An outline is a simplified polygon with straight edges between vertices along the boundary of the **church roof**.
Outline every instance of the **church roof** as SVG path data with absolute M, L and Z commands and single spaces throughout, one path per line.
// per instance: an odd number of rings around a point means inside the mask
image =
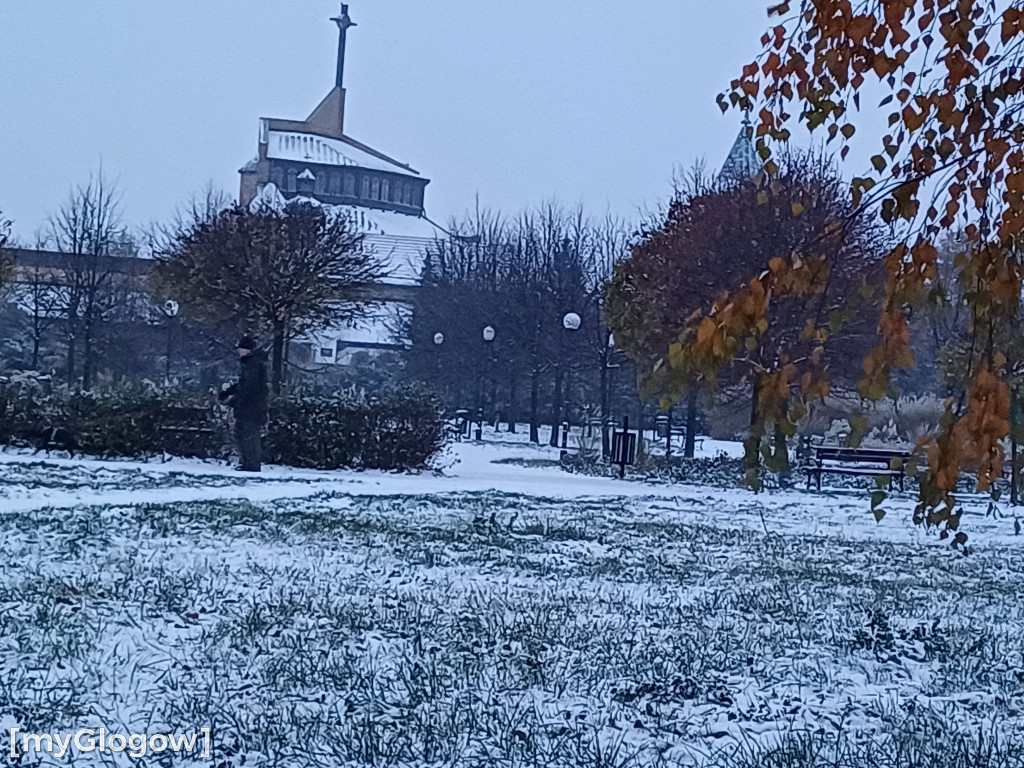
M 719 178 L 731 181 L 748 181 L 763 171 L 763 165 L 748 134 L 750 126 L 749 119 L 745 119 L 742 127 L 720 171 Z
M 350 216 L 363 236 L 364 245 L 370 248 L 383 259 L 389 276 L 380 282 L 387 285 L 416 285 L 419 281 L 425 253 L 444 232 L 423 216 L 415 216 L 399 212 L 373 209 L 355 206 L 324 204 L 313 197 L 299 196 L 289 201 L 284 198 L 273 183 L 267 184 L 249 206 L 253 211 L 263 204 L 279 210 L 296 199 L 335 213 Z
M 304 132 L 276 130 L 271 129 L 268 133 L 267 158 L 340 166 L 355 166 L 371 169 L 418 176 L 418 172 L 406 165 L 387 159 L 379 153 L 371 153 L 348 141 Z

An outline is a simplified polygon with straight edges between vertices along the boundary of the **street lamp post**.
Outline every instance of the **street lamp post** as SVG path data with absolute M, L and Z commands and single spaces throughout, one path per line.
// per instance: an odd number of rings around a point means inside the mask
M 610 412 L 612 395 L 614 388 L 613 371 L 620 366 L 611 362 L 615 350 L 614 335 L 609 332 L 606 347 L 604 351 L 601 374 L 602 380 L 602 401 L 601 405 L 602 419 L 602 459 L 606 459 L 610 452 L 610 430 L 614 422 Z
M 478 441 L 482 440 L 483 404 L 483 385 L 482 378 L 478 384 L 478 396 L 477 425 L 476 438 Z M 490 352 L 490 346 L 495 338 L 496 332 L 493 326 L 487 324 L 482 331 L 482 337 L 488 356 Z
M 553 421 L 552 428 L 553 432 L 550 444 L 555 447 L 560 446 L 566 449 L 568 441 L 569 424 L 567 418 L 561 421 L 556 417 Z M 562 321 L 563 335 L 568 332 L 574 332 L 580 329 L 582 322 L 580 315 L 571 311 L 563 314 Z M 560 395 L 563 401 L 567 401 L 570 384 L 570 375 L 561 380 L 562 375 L 559 371 L 560 383 L 556 382 L 556 394 Z M 561 442 L 558 439 L 558 432 L 560 426 L 562 430 Z M 555 407 L 562 407 L 565 403 L 556 403 Z M 562 340 L 560 335 L 560 348 Z M 571 367 L 569 372 L 571 376 Z
M 172 344 L 173 322 L 179 311 L 179 306 L 177 302 L 169 299 L 164 304 L 162 309 L 167 319 L 167 342 L 165 372 L 165 381 L 170 382 Z

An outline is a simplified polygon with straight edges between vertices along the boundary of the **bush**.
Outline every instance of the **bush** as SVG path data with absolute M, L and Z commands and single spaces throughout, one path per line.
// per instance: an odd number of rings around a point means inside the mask
M 648 454 L 641 455 L 638 450 L 637 463 L 626 468 L 626 477 L 651 481 L 699 485 L 707 485 L 719 488 L 731 488 L 742 487 L 745 475 L 744 459 L 732 458 L 722 454 L 713 457 L 685 458 L 678 456 L 667 457 Z M 619 466 L 602 461 L 594 454 L 585 457 L 563 451 L 560 463 L 562 469 L 569 472 L 605 477 L 618 477 Z M 763 472 L 763 479 L 767 480 L 768 472 Z
M 227 457 L 230 447 L 226 409 L 212 404 L 209 397 L 188 395 L 149 384 L 113 387 L 85 392 L 58 389 L 50 393 L 47 380 L 25 376 L 0 381 L 0 444 L 42 448 L 52 441 L 56 447 L 103 457 L 144 457 L 164 454 L 200 458 Z M 412 389 L 393 390 L 381 397 L 370 397 L 360 391 L 352 389 L 330 394 L 295 394 L 272 401 L 263 454 L 269 463 L 317 469 L 358 468 L 379 469 L 424 468 L 444 445 L 445 431 L 440 405 L 434 397 Z
M 272 403 L 264 450 L 268 462 L 320 469 L 348 467 L 376 469 L 425 468 L 443 446 L 445 439 L 444 422 L 439 401 L 433 396 L 414 389 L 393 390 L 381 397 L 370 397 L 355 388 L 332 394 L 294 394 Z
M 62 388 L 50 392 L 48 379 L 23 376 L 0 382 L 0 443 L 24 447 L 45 447 L 52 440 L 56 447 L 103 457 L 127 457 L 140 458 L 167 453 L 184 457 L 211 458 L 225 455 L 226 430 L 224 422 L 204 399 L 162 389 L 150 383 L 113 387 L 91 391 L 72 391 Z

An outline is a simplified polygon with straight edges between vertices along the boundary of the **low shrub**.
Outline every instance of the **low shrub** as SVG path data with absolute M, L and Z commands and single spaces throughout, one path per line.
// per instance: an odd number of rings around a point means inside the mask
M 224 417 L 202 398 L 162 389 L 150 382 L 85 391 L 71 391 L 65 388 L 50 389 L 48 380 L 26 376 L 0 381 L 0 443 L 22 447 L 66 449 L 102 457 L 125 457 L 140 458 L 164 454 L 198 458 L 224 457 L 227 432 Z
M 26 377 L 0 381 L 0 444 L 34 448 L 52 447 L 103 457 L 145 457 L 164 454 L 198 458 L 226 458 L 231 448 L 227 410 L 208 396 L 193 396 L 147 383 L 81 392 L 60 388 L 50 391 L 46 380 Z M 381 396 L 369 396 L 355 388 L 328 394 L 293 394 L 272 400 L 263 453 L 268 463 L 308 468 L 418 469 L 427 467 L 445 443 L 444 422 L 439 402 L 433 396 L 414 389 L 392 390 Z
M 272 402 L 264 450 L 268 462 L 320 469 L 351 467 L 372 469 L 425 468 L 445 444 L 445 426 L 440 402 L 433 396 L 416 389 L 396 389 L 378 397 L 353 388 L 332 394 L 295 394 Z
M 723 454 L 712 457 L 686 458 L 678 456 L 669 457 L 638 453 L 637 462 L 626 469 L 627 477 L 652 481 L 713 486 L 723 488 L 742 487 L 745 475 L 744 463 L 742 458 L 731 458 Z M 583 457 L 578 454 L 563 452 L 560 464 L 563 470 L 576 473 L 607 477 L 618 477 L 619 471 L 618 466 L 601 460 L 596 452 Z

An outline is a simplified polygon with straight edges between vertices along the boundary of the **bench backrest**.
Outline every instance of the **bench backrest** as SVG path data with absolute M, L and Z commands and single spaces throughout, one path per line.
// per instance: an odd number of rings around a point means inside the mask
M 194 420 L 205 420 L 213 417 L 213 412 L 210 407 L 198 406 L 170 406 L 165 408 L 162 415 L 165 421 L 179 421 L 186 422 Z
M 911 452 L 883 449 L 857 449 L 842 447 L 816 447 L 816 457 L 818 461 L 835 461 L 849 463 L 863 463 L 891 465 L 893 458 L 905 461 L 911 457 Z

